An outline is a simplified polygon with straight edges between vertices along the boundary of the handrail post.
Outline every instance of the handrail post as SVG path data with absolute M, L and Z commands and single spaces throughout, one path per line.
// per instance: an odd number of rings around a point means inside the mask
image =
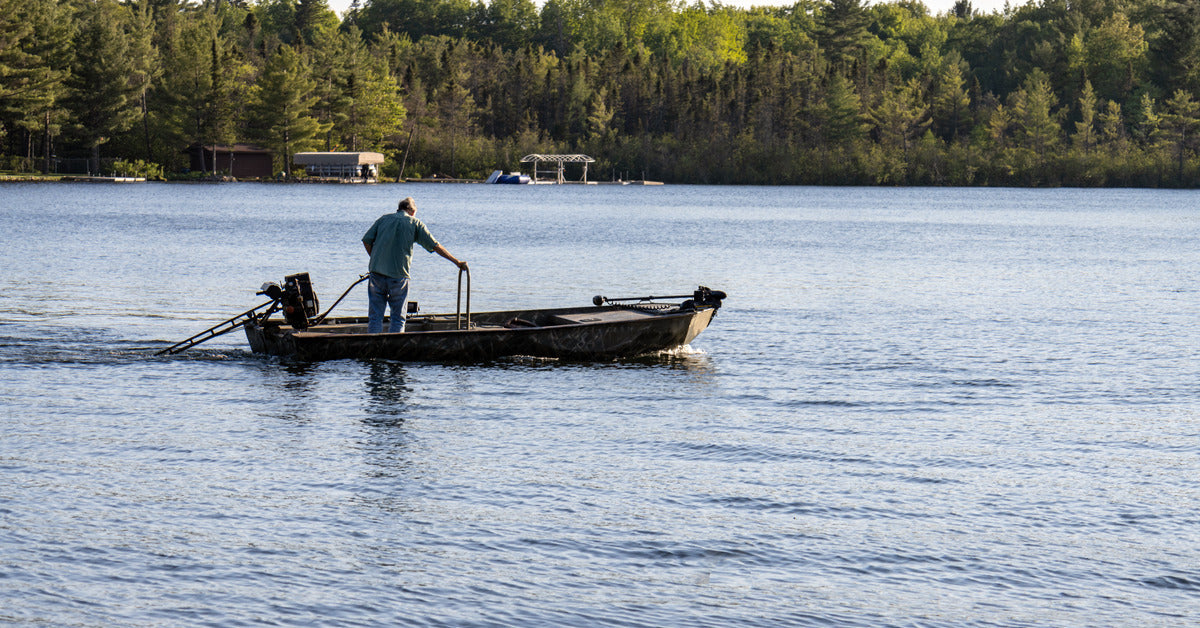
M 463 273 L 466 272 L 467 282 L 466 313 L 466 329 L 470 328 L 470 303 L 471 281 L 469 268 L 460 268 L 458 278 L 458 291 L 456 299 L 456 328 L 460 330 L 463 329 L 461 304 L 462 306 L 462 281 Z

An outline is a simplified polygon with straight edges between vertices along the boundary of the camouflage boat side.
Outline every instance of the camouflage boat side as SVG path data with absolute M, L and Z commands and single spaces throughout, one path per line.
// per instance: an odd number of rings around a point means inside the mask
M 479 313 L 472 315 L 470 329 L 457 329 L 456 315 L 410 316 L 404 333 L 367 334 L 365 318 L 337 318 L 299 332 L 281 321 L 253 322 L 244 326 L 252 351 L 313 361 L 350 358 L 383 358 L 410 361 L 480 361 L 516 355 L 584 360 L 604 360 L 641 355 L 670 349 L 687 344 L 709 325 L 718 307 L 686 303 L 676 306 L 661 306 L 657 308 L 611 306 Z

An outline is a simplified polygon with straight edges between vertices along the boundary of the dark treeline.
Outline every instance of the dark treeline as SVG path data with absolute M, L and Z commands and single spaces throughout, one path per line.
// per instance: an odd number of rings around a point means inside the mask
M 288 156 L 300 150 L 377 150 L 390 157 L 386 173 L 422 176 L 480 177 L 495 168 L 513 169 L 524 153 L 585 152 L 597 158 L 599 175 L 699 183 L 1188 186 L 1200 185 L 1200 3 L 1195 0 L 1046 0 L 980 15 L 964 0 L 945 15 L 933 15 L 916 0 L 867 5 L 861 0 L 802 0 L 791 7 L 746 9 L 655 0 L 547 0 L 540 9 L 529 0 L 364 0 L 340 19 L 323 0 L 0 0 L 0 165 L 33 170 L 52 168 L 52 157 L 120 157 L 150 171 L 180 172 L 186 164 L 186 146 L 255 143 L 276 151 L 278 170 L 289 170 Z

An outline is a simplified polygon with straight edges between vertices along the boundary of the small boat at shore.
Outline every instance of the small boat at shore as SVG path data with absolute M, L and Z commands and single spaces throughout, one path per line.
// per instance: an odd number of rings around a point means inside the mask
M 668 351 L 688 344 L 709 325 L 727 295 L 702 286 L 689 295 L 620 298 L 594 297 L 592 306 L 498 311 L 471 314 L 469 302 L 469 273 L 467 312 L 425 315 L 409 313 L 404 333 L 368 333 L 366 317 L 328 318 L 329 312 L 317 317 L 317 300 L 306 273 L 286 277 L 283 285 L 265 284 L 262 292 L 273 300 L 158 353 L 172 354 L 241 326 L 253 352 L 310 361 L 377 358 L 407 361 L 475 362 L 517 356 L 589 361 L 627 358 Z M 271 317 L 276 310 L 283 313 L 283 319 Z M 462 276 L 460 272 L 459 301 L 461 306 Z
M 514 172 L 506 174 L 500 170 L 494 170 L 491 174 L 485 181 L 485 183 L 492 184 L 532 184 L 533 180 L 530 176 L 522 174 L 518 172 Z

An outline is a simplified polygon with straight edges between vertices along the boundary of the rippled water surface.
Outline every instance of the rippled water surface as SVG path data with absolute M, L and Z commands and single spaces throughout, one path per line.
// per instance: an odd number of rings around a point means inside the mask
M 449 626 L 862 626 L 1193 625 L 1200 613 L 1200 307 L 1200 193 L 1154 191 L 514 186 L 6 185 L 0 195 L 0 624 L 38 626 L 440 625 Z M 473 310 L 586 305 L 592 297 L 687 293 L 700 283 L 730 293 L 724 309 L 691 347 L 668 356 L 601 364 L 522 360 L 473 365 L 346 361 L 305 364 L 253 356 L 235 333 L 174 358 L 155 358 L 152 352 L 258 304 L 260 283 L 307 270 L 326 307 L 366 269 L 360 235 L 404 195 L 413 195 L 436 238 L 473 267 Z M 413 296 L 426 312 L 454 310 L 456 270 L 443 259 L 417 252 Z M 361 288 L 337 310 L 346 316 L 366 311 Z

